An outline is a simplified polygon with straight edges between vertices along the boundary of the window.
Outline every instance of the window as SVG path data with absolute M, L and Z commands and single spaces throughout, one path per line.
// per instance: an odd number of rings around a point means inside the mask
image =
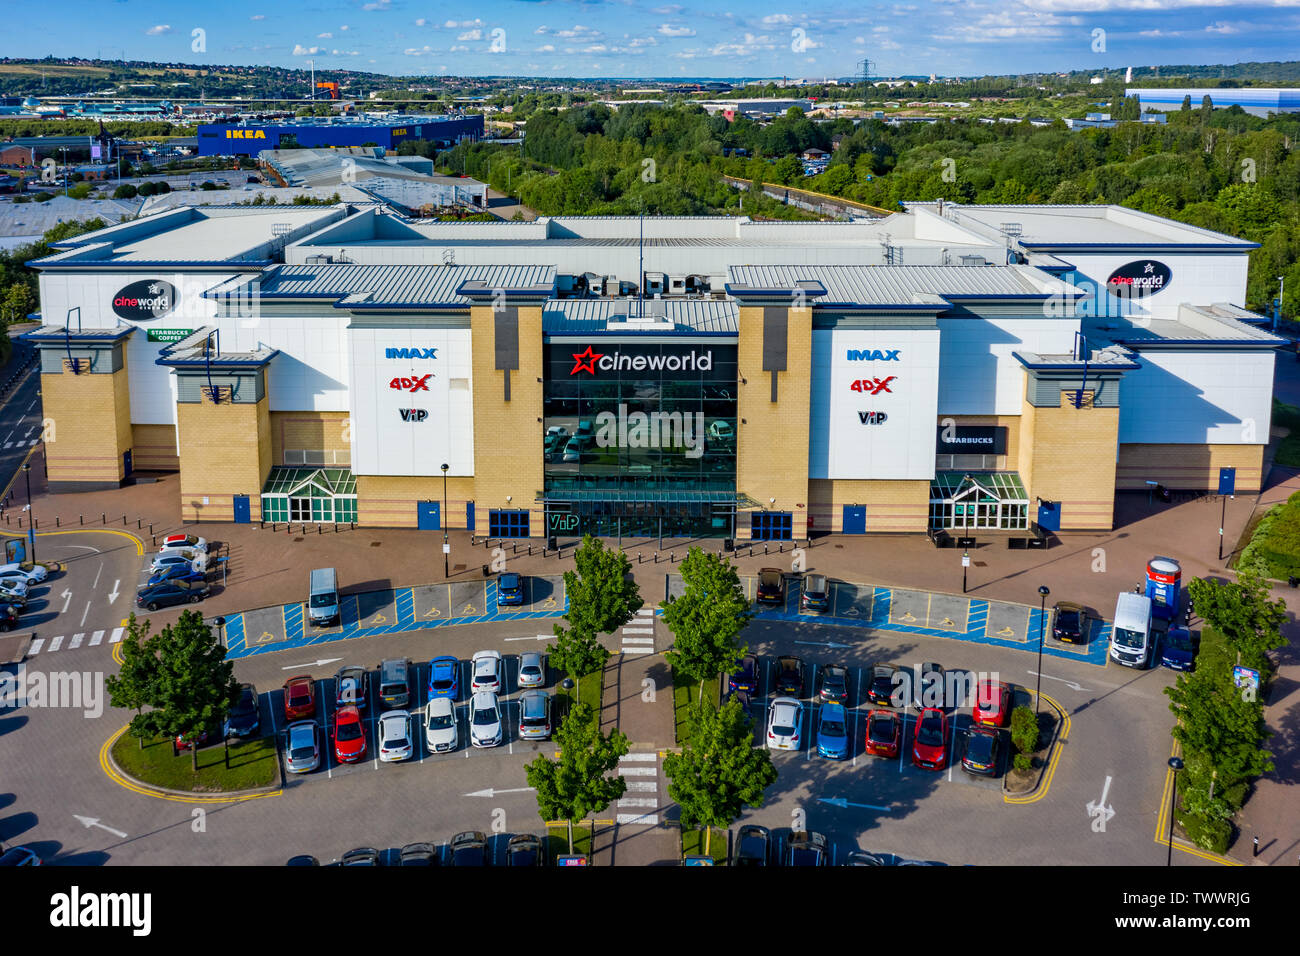
M 504 538 L 529 538 L 529 512 L 525 510 L 489 510 L 489 536 Z
M 792 513 L 786 512 L 752 512 L 751 517 L 751 535 L 754 540 L 792 540 Z

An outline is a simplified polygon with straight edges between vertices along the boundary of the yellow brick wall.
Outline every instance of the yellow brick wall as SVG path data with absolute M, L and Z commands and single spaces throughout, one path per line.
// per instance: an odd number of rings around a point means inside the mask
M 331 452 L 326 457 L 326 465 L 346 466 L 350 460 L 351 445 L 348 428 L 349 412 L 294 411 L 290 412 L 270 412 L 270 421 L 273 465 L 291 464 L 284 460 L 284 449 Z M 292 465 L 301 466 L 301 461 L 295 461 Z
M 811 308 L 788 310 L 787 371 L 777 373 L 778 401 L 771 403 L 771 373 L 762 370 L 763 308 L 743 305 L 739 310 L 738 367 L 745 384 L 738 383 L 737 491 L 763 503 L 765 509 L 793 512 L 793 538 L 807 537 L 810 384 L 811 374 Z M 747 540 L 752 532 L 747 511 L 737 514 L 737 539 Z
M 929 480 L 809 480 L 809 508 L 813 531 L 841 533 L 843 524 L 843 509 L 845 505 L 866 505 L 867 533 L 904 532 L 924 533 L 928 526 L 930 484 Z
M 180 484 L 182 521 L 233 521 L 233 496 L 240 494 L 249 495 L 251 520 L 260 521 L 261 492 L 272 465 L 272 456 L 268 398 L 253 404 L 224 402 L 214 405 L 205 393 L 201 403 L 177 403 L 180 445 Z
M 1218 471 L 1220 467 L 1236 467 L 1236 492 L 1255 492 L 1261 488 L 1264 445 L 1122 444 L 1120 448 L 1117 472 L 1117 487 L 1126 490 L 1147 490 L 1146 480 L 1157 481 L 1169 488 L 1180 490 L 1216 490 L 1218 486 Z
M 413 528 L 417 526 L 417 503 L 423 501 L 443 501 L 443 481 L 440 473 L 437 477 L 421 476 L 357 476 L 358 526 L 370 527 Z M 466 527 L 467 502 L 473 500 L 475 489 L 474 477 L 449 477 L 447 481 L 447 502 L 445 528 L 462 529 Z
M 1032 407 L 1026 400 L 1022 417 L 1031 419 L 1032 467 L 1020 471 L 1031 501 L 1036 497 L 1061 502 L 1061 530 L 1110 530 L 1113 526 L 1119 408 L 1085 406 L 1077 409 L 1065 401 L 1063 391 L 1059 407 Z M 1031 520 L 1036 514 L 1036 507 L 1030 506 Z M 1022 461 L 1025 446 L 1022 439 Z
M 132 424 L 133 466 L 137 470 L 174 472 L 179 470 L 179 457 L 177 451 L 175 425 L 150 425 Z
M 132 447 L 128 378 L 126 364 L 117 372 L 100 374 L 85 372 L 75 375 L 70 372 L 41 375 L 41 398 L 44 417 L 52 421 L 47 429 L 46 451 L 49 482 L 120 482 L 124 476 L 123 454 Z
M 529 529 L 533 537 L 545 536 L 545 509 L 535 497 L 544 488 L 543 459 L 543 358 L 541 306 L 518 307 L 519 369 L 510 372 L 511 401 L 504 402 L 504 372 L 495 368 L 495 321 L 491 306 L 471 306 L 472 364 L 474 415 L 474 493 L 477 533 L 487 535 L 489 509 L 530 510 Z
M 1020 447 L 1022 439 L 1021 428 L 1022 416 L 972 415 L 948 415 L 939 417 L 937 424 L 942 427 L 949 418 L 959 427 L 970 426 L 995 426 L 1007 428 L 1007 453 L 1003 456 L 998 456 L 1000 460 L 996 470 L 1018 471 L 1020 464 Z

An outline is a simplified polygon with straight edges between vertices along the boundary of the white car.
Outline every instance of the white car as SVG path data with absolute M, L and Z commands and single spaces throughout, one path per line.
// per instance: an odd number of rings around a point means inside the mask
M 20 605 L 25 605 L 27 598 L 27 585 L 23 582 L 16 579 L 0 580 L 0 600 Z
M 196 559 L 197 552 L 189 551 L 163 551 L 153 557 L 150 567 L 150 574 L 155 573 L 161 570 L 178 565 L 188 566 L 198 571 Z
M 470 701 L 469 710 L 471 745 L 478 748 L 488 748 L 498 746 L 502 740 L 502 724 L 497 694 L 487 691 L 474 693 Z
M 792 697 L 778 697 L 773 700 L 770 707 L 766 741 L 769 749 L 782 750 L 798 750 L 800 746 L 800 738 L 803 715 L 803 703 Z
M 209 549 L 209 545 L 205 538 L 192 535 L 177 534 L 166 537 L 160 549 L 160 553 L 167 553 L 172 551 L 185 550 L 202 552 L 206 553 Z
M 378 721 L 379 759 L 384 762 L 396 762 L 410 759 L 413 753 L 413 728 L 410 714 L 404 710 L 395 710 L 384 713 Z
M 425 731 L 426 747 L 430 753 L 442 753 L 454 751 L 458 748 L 458 726 L 453 701 L 449 698 L 430 698 L 425 709 Z
M 494 694 L 500 693 L 501 689 L 500 673 L 501 669 L 501 654 L 493 650 L 486 650 L 475 653 L 472 658 L 472 668 L 471 691 L 475 693 L 485 691 Z
M 43 565 L 37 564 L 28 570 L 23 570 L 19 564 L 7 564 L 0 566 L 0 578 L 17 578 L 25 580 L 29 585 L 44 582 L 48 574 L 48 569 Z
M 521 688 L 543 687 L 545 683 L 545 666 L 542 654 L 534 651 L 521 653 L 517 682 Z

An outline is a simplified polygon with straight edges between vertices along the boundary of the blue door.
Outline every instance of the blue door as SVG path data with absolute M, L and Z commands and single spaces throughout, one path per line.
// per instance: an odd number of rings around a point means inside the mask
M 475 528 L 475 509 L 474 502 L 470 501 L 466 503 L 467 515 L 467 519 L 466 528 L 472 532 Z
M 417 502 L 417 530 L 437 531 L 441 529 L 440 510 L 440 502 L 436 501 Z
M 866 522 L 865 505 L 845 505 L 843 511 L 842 534 L 866 534 Z
M 250 523 L 251 518 L 250 505 L 250 498 L 246 495 L 234 495 L 233 500 L 234 522 L 241 524 Z
M 132 472 L 132 450 L 126 450 L 123 455 L 124 477 L 128 477 Z

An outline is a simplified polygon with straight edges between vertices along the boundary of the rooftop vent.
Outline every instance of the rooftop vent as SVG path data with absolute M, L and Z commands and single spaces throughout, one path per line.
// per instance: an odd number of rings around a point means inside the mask
M 977 255 L 960 255 L 960 262 L 962 266 L 984 266 L 989 264 L 983 256 Z

